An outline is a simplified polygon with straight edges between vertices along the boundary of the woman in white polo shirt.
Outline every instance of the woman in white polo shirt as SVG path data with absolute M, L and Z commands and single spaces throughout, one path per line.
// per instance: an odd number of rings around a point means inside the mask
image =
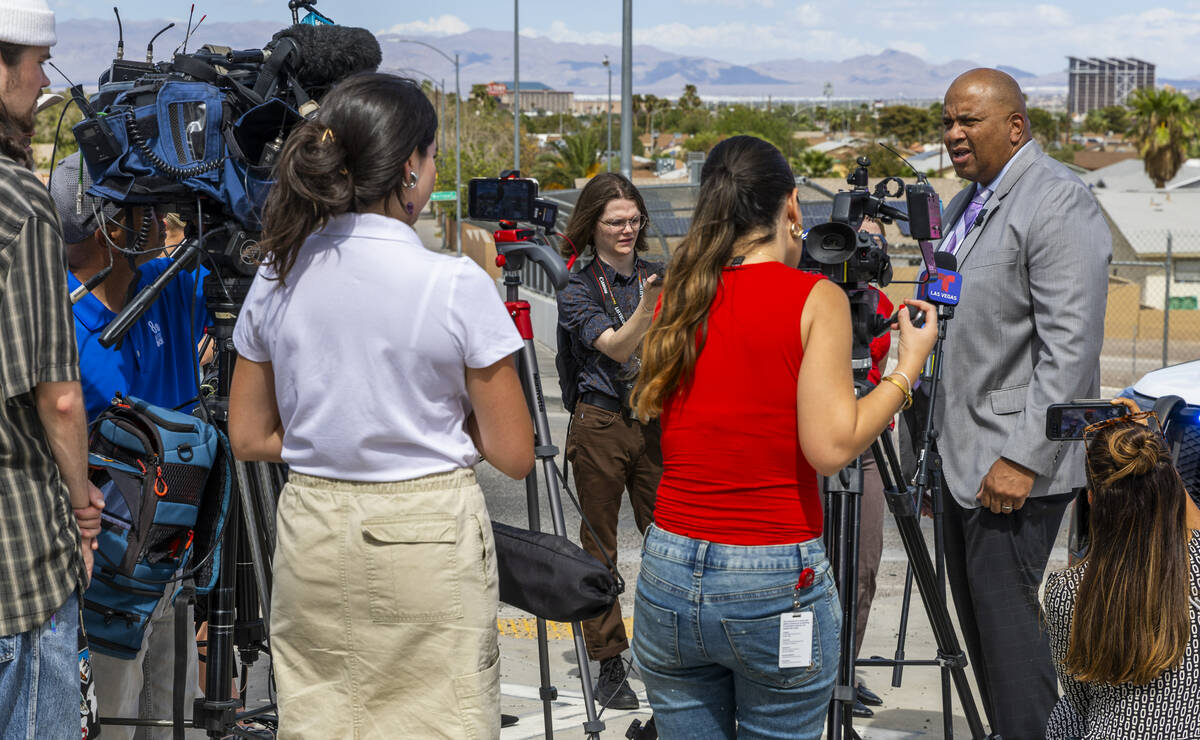
M 523 477 L 534 465 L 532 427 L 512 355 L 522 344 L 491 279 L 473 262 L 428 251 L 412 227 L 434 188 L 437 120 L 433 108 L 414 82 L 384 73 L 350 77 L 327 95 L 316 117 L 293 130 L 281 154 L 264 215 L 263 264 L 247 296 L 233 336 L 239 358 L 231 392 L 229 432 L 235 455 L 242 460 L 283 460 L 291 474 L 279 500 L 270 639 L 279 696 L 281 738 L 498 737 L 499 714 L 498 654 L 495 625 L 498 591 L 490 521 L 472 467 L 482 456 L 512 478 Z

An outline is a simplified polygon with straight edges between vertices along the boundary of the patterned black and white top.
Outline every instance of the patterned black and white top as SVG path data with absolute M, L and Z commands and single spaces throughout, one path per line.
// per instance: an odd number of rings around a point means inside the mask
M 1077 592 L 1086 564 L 1051 574 L 1047 580 L 1045 592 L 1045 613 L 1052 653 L 1064 694 L 1051 713 L 1046 732 L 1047 740 L 1106 739 L 1132 740 L 1137 738 L 1183 740 L 1200 738 L 1200 533 L 1194 531 L 1188 546 L 1191 575 L 1191 636 L 1181 665 L 1167 671 L 1145 686 L 1081 683 L 1065 673 L 1063 666 L 1066 658 Z

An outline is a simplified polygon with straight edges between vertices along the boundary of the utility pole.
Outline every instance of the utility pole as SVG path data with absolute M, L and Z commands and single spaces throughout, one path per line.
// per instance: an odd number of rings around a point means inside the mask
M 513 139 L 514 143 L 513 170 L 520 170 L 520 104 L 519 81 L 519 0 L 514 0 L 514 67 L 513 116 Z
M 632 178 L 632 149 L 633 135 L 631 115 L 632 107 L 632 0 L 623 0 L 622 41 L 622 80 L 621 99 L 622 109 L 620 137 L 621 149 L 621 171 L 627 178 Z
M 609 57 L 605 54 L 602 64 L 606 68 L 608 75 L 607 119 L 607 144 L 605 160 L 606 164 L 606 171 L 611 171 L 612 137 L 612 71 Z

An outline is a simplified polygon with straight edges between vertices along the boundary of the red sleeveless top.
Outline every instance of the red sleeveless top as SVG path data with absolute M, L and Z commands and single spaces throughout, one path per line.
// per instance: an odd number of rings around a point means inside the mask
M 656 495 L 655 524 L 664 530 L 693 538 L 734 545 L 766 545 L 799 542 L 821 536 L 823 519 L 817 475 L 800 450 L 797 422 L 797 378 L 802 359 L 801 314 L 812 287 L 823 277 L 799 271 L 775 261 L 725 268 L 708 317 L 707 337 L 690 382 L 667 398 L 661 419 L 664 472 Z

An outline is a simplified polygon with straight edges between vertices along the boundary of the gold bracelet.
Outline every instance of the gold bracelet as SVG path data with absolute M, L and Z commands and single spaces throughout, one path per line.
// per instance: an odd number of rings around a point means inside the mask
M 902 391 L 905 397 L 905 403 L 901 406 L 901 410 L 906 410 L 912 406 L 913 400 L 910 392 L 906 391 L 903 385 L 891 375 L 887 375 L 880 380 L 889 382 Z
M 913 389 L 913 383 L 911 379 L 902 370 L 896 369 L 889 375 L 898 375 L 904 379 L 908 387 L 908 393 L 910 396 Z

